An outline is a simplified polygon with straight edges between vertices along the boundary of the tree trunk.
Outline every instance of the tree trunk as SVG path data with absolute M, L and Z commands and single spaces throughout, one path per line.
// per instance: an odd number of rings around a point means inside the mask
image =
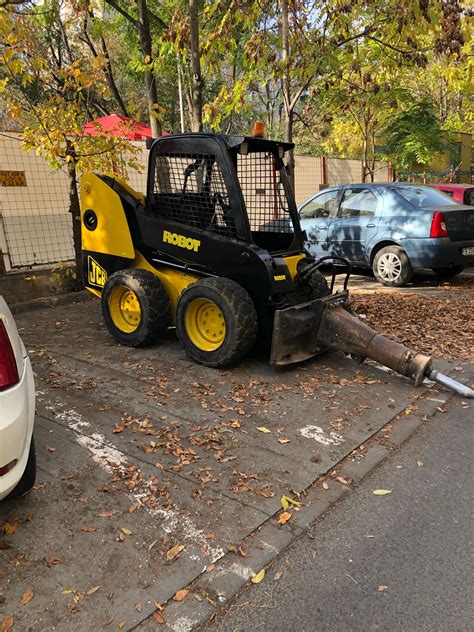
M 161 135 L 162 131 L 161 125 L 156 116 L 156 107 L 158 103 L 157 89 L 155 77 L 153 70 L 152 45 L 149 23 L 147 4 L 147 0 L 136 0 L 139 14 L 139 23 L 140 47 L 144 62 L 146 65 L 146 69 L 144 73 L 148 104 L 150 123 L 153 138 L 155 138 Z
M 191 41 L 192 75 L 192 132 L 201 132 L 203 128 L 202 119 L 202 107 L 203 99 L 202 95 L 203 89 L 203 84 L 201 72 L 199 41 L 199 25 L 198 0 L 189 0 L 190 29 Z
M 74 158 L 68 163 L 69 187 L 69 196 L 70 204 L 69 211 L 71 214 L 73 234 L 73 242 L 75 254 L 75 269 L 77 277 L 77 283 L 79 288 L 83 288 L 82 265 L 82 252 L 81 229 L 81 217 L 79 197 L 77 182 L 77 177 L 75 161 Z
M 290 60 L 290 48 L 289 39 L 290 35 L 289 26 L 288 0 L 281 0 L 282 14 L 281 18 L 282 48 L 283 76 L 283 81 L 282 83 L 285 109 L 285 142 L 293 142 L 293 119 L 294 121 L 291 93 Z M 295 163 L 293 149 L 287 152 L 287 163 L 289 171 L 289 176 L 291 187 L 295 192 L 295 182 L 294 171 Z

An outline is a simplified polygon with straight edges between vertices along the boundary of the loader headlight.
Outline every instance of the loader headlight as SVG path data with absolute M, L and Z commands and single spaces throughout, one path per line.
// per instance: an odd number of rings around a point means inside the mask
M 83 219 L 84 224 L 87 229 L 91 231 L 95 230 L 98 222 L 96 213 L 93 210 L 89 209 L 85 211 Z

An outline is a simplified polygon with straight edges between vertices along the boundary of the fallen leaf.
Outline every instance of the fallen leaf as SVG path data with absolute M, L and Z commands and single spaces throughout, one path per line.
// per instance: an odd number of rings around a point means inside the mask
M 265 575 L 265 569 L 261 569 L 258 573 L 252 573 L 251 580 L 252 583 L 257 584 L 261 582 L 264 579 Z
M 140 502 L 137 501 L 131 505 L 128 509 L 128 513 L 132 513 L 137 510 L 140 506 Z
M 311 557 L 314 562 L 317 558 L 317 552 L 316 550 L 312 550 Z
M 270 431 L 267 427 L 263 426 L 260 426 L 262 427 L 257 427 L 257 430 L 263 433 L 271 433 L 271 429 Z
M 14 624 L 14 617 L 12 616 L 7 616 L 2 619 L 1 624 L 1 629 L 0 627 L 1 632 L 9 632 L 13 626 Z
M 423 465 L 423 461 L 419 460 L 417 460 L 416 463 L 417 467 L 423 467 L 424 463 Z
M 21 605 L 27 605 L 32 599 L 34 595 L 33 587 L 29 587 L 23 595 L 21 602 Z
M 155 613 L 157 614 L 153 615 L 153 620 L 158 623 L 160 624 L 164 624 L 165 623 L 165 619 L 163 617 L 160 613 Z
M 99 517 L 106 518 L 111 517 L 116 513 L 118 513 L 114 510 L 110 510 L 112 511 L 104 511 L 100 513 L 99 512 Z
M 66 589 L 62 591 L 63 596 L 64 595 L 67 595 L 72 593 L 75 591 L 71 589 Z
M 164 611 L 164 606 L 162 606 L 159 602 L 155 601 L 154 604 L 155 608 L 159 610 L 160 612 Z
M 289 521 L 292 515 L 291 513 L 287 512 L 283 512 L 279 515 L 278 519 L 278 523 L 282 525 Z
M 135 605 L 135 610 L 136 608 L 137 612 L 141 612 L 142 610 L 142 604 L 139 602 L 138 601 Z
M 446 411 L 446 409 L 441 407 L 440 405 L 438 408 L 437 406 L 437 410 L 441 413 L 445 413 Z
M 288 509 L 290 505 L 296 506 L 298 507 L 302 504 L 298 501 L 296 501 L 291 498 L 287 496 L 283 495 L 281 498 L 281 504 L 283 509 L 286 510 Z
M 349 481 L 344 478 L 341 476 L 337 476 L 336 479 L 338 481 L 342 484 L 345 485 L 349 485 Z
M 180 544 L 178 544 L 169 549 L 166 555 L 166 557 L 167 561 L 171 561 L 174 559 L 184 550 L 185 546 Z
M 273 581 L 279 581 L 283 575 L 283 573 L 284 572 L 280 571 L 276 573 L 275 574 L 273 577 Z
M 56 451 L 56 448 L 52 447 L 48 445 L 45 445 L 45 447 L 47 451 L 52 453 Z
M 388 588 L 388 586 L 382 585 L 381 584 L 378 588 L 378 591 L 381 592 L 385 592 Z
M 322 484 L 322 486 L 324 490 L 328 490 L 329 488 L 329 486 L 327 482 L 325 480 Z
M 290 442 L 290 439 L 282 437 L 281 437 L 277 439 L 280 444 L 285 444 Z
M 392 493 L 392 490 L 386 489 L 375 489 L 377 490 L 373 490 L 373 494 L 378 496 L 382 496 L 387 495 Z
M 90 527 L 85 526 L 87 527 L 83 527 L 80 529 L 84 532 L 93 532 L 97 529 Z
M 25 554 L 23 553 L 24 554 L 19 554 L 11 558 L 10 557 L 9 563 L 13 566 L 19 566 L 24 558 L 25 558 Z
M 149 553 L 151 550 L 156 544 L 158 540 L 156 540 L 152 542 L 149 546 L 147 550 L 148 550 Z
M 183 589 L 179 591 L 173 596 L 173 600 L 179 602 L 183 601 L 187 596 L 189 594 L 189 590 L 187 589 Z
M 43 558 L 49 568 L 62 562 L 61 561 L 59 558 L 52 556 L 48 556 Z
M 118 627 L 120 629 L 121 629 L 126 625 L 126 621 L 127 620 L 123 619 L 119 622 Z
M 5 535 L 11 535 L 21 526 L 22 522 L 23 521 L 19 518 L 13 518 L 12 520 L 4 524 L 2 529 Z
M 100 585 L 96 586 L 95 586 L 88 591 L 87 590 L 86 595 L 90 596 L 91 595 L 98 591 L 101 587 Z
M 120 433 L 124 431 L 125 427 L 125 420 L 123 420 L 121 421 L 116 423 L 113 429 L 113 433 Z
M 130 529 L 123 527 L 121 528 L 121 532 L 125 534 L 126 535 L 132 535 L 133 533 Z

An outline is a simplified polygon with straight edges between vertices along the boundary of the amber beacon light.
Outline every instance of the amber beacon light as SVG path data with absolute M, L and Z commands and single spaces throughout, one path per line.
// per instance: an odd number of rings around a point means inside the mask
M 252 132 L 252 136 L 257 137 L 264 137 L 265 128 L 264 127 L 264 122 L 262 121 L 255 121 L 254 123 Z

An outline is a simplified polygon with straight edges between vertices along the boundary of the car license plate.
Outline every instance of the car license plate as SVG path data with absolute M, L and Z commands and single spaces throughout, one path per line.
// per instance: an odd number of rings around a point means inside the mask
M 470 255 L 474 255 L 474 247 L 467 247 L 462 249 L 462 255 L 466 256 Z

